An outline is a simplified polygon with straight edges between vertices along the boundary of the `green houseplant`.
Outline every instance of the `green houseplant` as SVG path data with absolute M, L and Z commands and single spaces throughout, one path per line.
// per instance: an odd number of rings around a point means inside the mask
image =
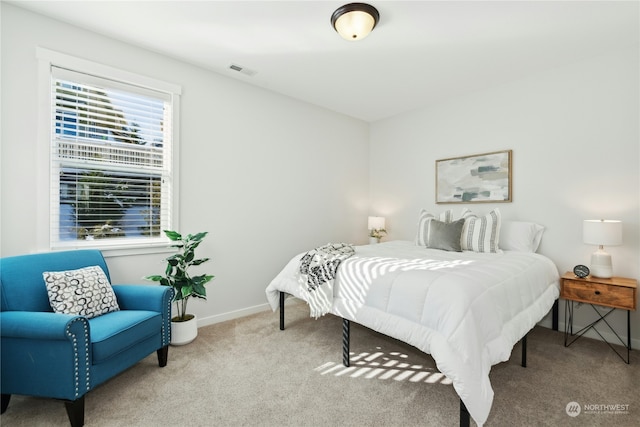
M 200 244 L 206 236 L 208 232 L 201 232 L 194 235 L 190 234 L 183 236 L 176 231 L 164 230 L 164 232 L 169 239 L 175 243 L 170 246 L 178 248 L 178 252 L 166 259 L 167 264 L 164 276 L 158 275 L 154 275 L 146 276 L 145 279 L 158 282 L 162 285 L 174 288 L 175 294 L 173 300 L 176 304 L 177 312 L 177 316 L 172 318 L 172 322 L 187 322 L 196 316 L 187 313 L 187 303 L 191 297 L 201 298 L 206 300 L 206 292 L 205 285 L 215 277 L 212 275 L 205 274 L 194 276 L 190 276 L 188 271 L 190 267 L 200 265 L 208 261 L 210 258 L 204 258 L 196 259 L 195 254 L 195 250 Z

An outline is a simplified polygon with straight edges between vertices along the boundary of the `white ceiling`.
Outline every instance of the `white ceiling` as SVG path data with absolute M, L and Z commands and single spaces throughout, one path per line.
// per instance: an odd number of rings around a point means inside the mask
M 366 39 L 354 42 L 343 40 L 330 25 L 331 12 L 348 1 L 93 1 L 6 1 L 15 5 L 157 52 L 203 67 L 233 78 L 367 121 L 373 121 L 440 102 L 445 98 L 480 89 L 612 50 L 639 46 L 639 1 L 378 1 L 369 1 L 380 11 L 380 23 Z M 257 72 L 253 77 L 230 69 L 231 63 Z

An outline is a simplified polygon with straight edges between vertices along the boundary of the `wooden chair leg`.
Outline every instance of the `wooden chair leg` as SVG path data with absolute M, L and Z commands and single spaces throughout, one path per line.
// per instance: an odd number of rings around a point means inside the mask
M 169 346 L 167 345 L 157 350 L 157 352 L 158 362 L 160 367 L 164 367 L 167 365 L 168 359 L 168 350 Z
M 4 413 L 8 407 L 10 401 L 11 395 L 12 394 L 1 394 L 1 411 L 0 413 Z
M 64 401 L 69 420 L 72 427 L 82 427 L 84 424 L 84 415 L 85 399 L 85 395 L 73 401 Z

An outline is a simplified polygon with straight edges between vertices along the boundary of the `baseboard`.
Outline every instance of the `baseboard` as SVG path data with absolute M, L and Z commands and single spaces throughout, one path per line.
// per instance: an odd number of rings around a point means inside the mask
M 604 325 L 597 325 L 598 330 L 608 342 L 618 345 L 623 346 L 615 335 Z M 550 313 L 542 319 L 537 325 L 550 329 L 552 329 L 552 317 Z M 586 337 L 601 341 L 603 340 L 595 331 L 589 330 L 583 335 Z M 559 314 L 558 325 L 558 331 L 564 333 L 565 329 L 565 322 L 561 319 L 564 319 L 563 315 Z M 631 349 L 640 349 L 640 338 L 634 338 L 632 335 L 631 340 Z M 625 327 L 615 330 L 621 338 L 626 342 L 627 336 Z M 574 332 L 582 329 L 585 326 L 574 322 Z M 562 303 L 560 309 L 564 311 L 564 303 Z M 632 328 L 632 332 L 634 332 L 636 328 Z M 605 308 L 604 310 L 609 310 Z
M 603 329 L 602 325 L 598 326 L 598 330 L 607 341 L 612 344 L 617 345 L 623 348 L 623 346 L 615 335 L 615 334 L 609 331 L 605 330 L 606 324 Z M 588 330 L 583 336 L 586 337 L 601 341 L 603 340 L 597 333 L 592 330 Z M 631 340 L 631 348 L 636 349 L 640 348 L 640 340 L 632 337 Z M 616 331 L 625 342 L 627 338 L 626 329 L 623 331 Z M 564 333 L 565 329 L 565 322 L 559 322 L 559 331 Z M 583 328 L 583 325 L 574 324 L 574 332 L 579 330 Z
M 271 310 L 270 304 L 266 303 L 258 305 L 241 309 L 203 318 L 198 317 L 198 327 L 201 327 L 218 323 L 239 318 L 258 313 Z M 274 317 L 274 322 L 278 320 Z

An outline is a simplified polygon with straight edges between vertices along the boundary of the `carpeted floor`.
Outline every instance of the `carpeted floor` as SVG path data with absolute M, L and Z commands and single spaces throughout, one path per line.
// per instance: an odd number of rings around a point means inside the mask
M 86 398 L 85 426 L 157 426 L 162 425 L 225 426 L 456 426 L 459 422 L 459 400 L 449 380 L 438 372 L 432 358 L 407 345 L 354 324 L 351 330 L 352 367 L 346 368 L 341 365 L 341 319 L 331 316 L 315 320 L 308 317 L 308 306 L 294 302 L 287 305 L 286 331 L 278 330 L 278 313 L 266 312 L 201 328 L 197 339 L 190 345 L 170 348 L 168 366 L 159 369 L 155 354 L 89 393 Z M 640 353 L 632 350 L 631 365 L 625 364 L 605 343 L 584 338 L 567 348 L 563 347 L 563 334 L 537 326 L 528 336 L 528 368 L 520 367 L 520 343 L 515 347 L 510 361 L 492 367 L 490 378 L 496 395 L 486 426 L 640 426 Z M 9 407 L 0 419 L 2 426 L 66 426 L 69 422 L 62 402 L 47 399 L 13 396 Z M 581 413 L 573 418 L 567 414 L 567 407 L 572 401 L 580 404 Z

